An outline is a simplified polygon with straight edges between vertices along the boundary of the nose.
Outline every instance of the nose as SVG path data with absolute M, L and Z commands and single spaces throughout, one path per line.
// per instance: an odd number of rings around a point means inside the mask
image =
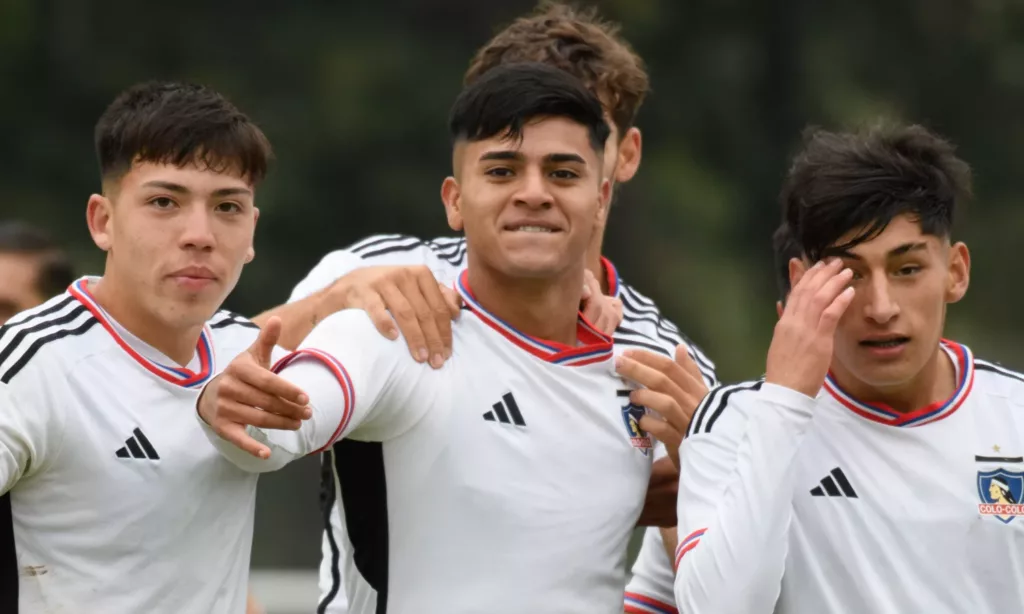
M 519 187 L 514 196 L 516 205 L 537 209 L 546 209 L 551 207 L 553 199 L 542 170 L 538 168 L 530 168 L 525 171 Z
M 888 277 L 884 275 L 874 276 L 868 288 L 868 293 L 865 309 L 865 314 L 867 318 L 879 324 L 885 324 L 896 318 L 900 312 L 899 306 L 892 294 Z
M 203 205 L 192 205 L 183 217 L 184 226 L 180 235 L 179 244 L 183 249 L 190 250 L 211 251 L 215 244 L 215 237 L 213 229 L 213 212 Z

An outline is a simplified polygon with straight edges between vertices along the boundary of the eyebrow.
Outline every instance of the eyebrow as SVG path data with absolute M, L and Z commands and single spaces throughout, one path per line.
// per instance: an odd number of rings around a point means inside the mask
M 887 258 L 893 258 L 905 255 L 912 252 L 927 250 L 927 242 L 912 242 L 903 244 L 890 250 L 886 255 Z M 833 256 L 860 261 L 864 261 L 862 257 L 848 250 L 840 250 L 828 249 L 824 251 L 823 256 Z
M 521 161 L 525 158 L 521 152 L 510 150 L 501 150 L 499 151 L 488 151 L 481 155 L 478 161 L 510 160 Z M 544 156 L 544 162 L 549 163 L 559 163 L 572 162 L 582 164 L 586 164 L 585 159 L 580 155 L 573 153 L 554 153 Z
M 154 180 L 142 184 L 142 187 L 153 187 L 181 194 L 186 194 L 191 193 L 189 189 L 183 185 L 171 182 L 158 180 Z M 223 188 L 213 191 L 211 195 L 215 197 L 223 197 L 237 195 L 252 195 L 252 191 L 248 188 L 236 187 Z

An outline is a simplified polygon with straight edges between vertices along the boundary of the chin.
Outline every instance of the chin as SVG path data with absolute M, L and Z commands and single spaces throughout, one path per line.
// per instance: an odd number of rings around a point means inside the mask
M 530 279 L 547 279 L 557 277 L 566 268 L 559 263 L 554 263 L 546 261 L 510 261 L 500 268 L 506 276 L 517 278 Z
M 905 361 L 900 361 L 895 363 L 885 364 L 875 364 L 859 365 L 858 368 L 852 370 L 853 375 L 862 382 L 874 388 L 883 389 L 901 386 L 912 380 L 915 376 L 919 374 L 923 367 L 919 365 L 915 365 Z
M 196 300 L 184 301 L 163 308 L 163 318 L 167 323 L 176 328 L 189 328 L 202 325 L 212 318 L 219 308 L 221 302 L 208 300 Z

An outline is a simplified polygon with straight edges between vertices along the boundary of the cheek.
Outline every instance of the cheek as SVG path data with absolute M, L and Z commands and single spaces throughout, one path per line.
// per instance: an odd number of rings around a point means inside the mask
M 946 292 L 944 276 L 935 279 L 931 279 L 913 292 L 908 292 L 905 301 L 912 311 L 912 315 L 916 319 L 930 324 L 942 319 L 946 306 L 945 296 Z
M 504 205 L 510 201 L 511 188 L 504 185 L 495 185 L 486 184 L 475 188 L 470 192 L 465 193 L 461 201 L 460 214 L 464 223 L 468 226 L 486 225 L 486 221 L 492 221 L 501 215 Z

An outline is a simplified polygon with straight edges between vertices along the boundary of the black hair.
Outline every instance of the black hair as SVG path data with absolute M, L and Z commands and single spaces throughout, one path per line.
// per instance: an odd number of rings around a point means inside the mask
M 48 298 L 64 292 L 74 280 L 74 270 L 65 252 L 42 230 L 23 222 L 13 221 L 0 224 L 0 253 L 25 255 L 36 258 L 38 262 L 38 270 L 36 280 L 36 289 L 40 296 Z
M 842 133 L 813 129 L 806 133 L 803 149 L 796 155 L 787 176 L 780 196 L 786 220 L 806 256 L 814 262 L 834 252 L 844 251 L 878 236 L 898 215 L 909 214 L 917 220 L 923 233 L 940 237 L 950 237 L 957 205 L 971 197 L 971 172 L 967 164 L 956 156 L 950 143 L 919 125 L 879 125 L 862 131 Z M 840 244 L 840 240 L 851 233 L 856 234 Z
M 772 235 L 772 245 L 775 274 L 779 300 L 785 303 L 791 290 L 789 271 L 789 263 L 791 259 L 802 257 L 801 249 L 791 232 L 788 224 L 782 223 Z
M 517 141 L 521 139 L 524 125 L 533 119 L 541 117 L 564 117 L 582 125 L 588 129 L 590 143 L 600 157 L 603 153 L 605 143 L 611 131 L 604 119 L 600 101 L 581 81 L 567 72 L 547 64 L 536 62 L 522 62 L 499 65 L 489 70 L 462 90 L 452 108 L 449 121 L 450 135 L 456 143 L 461 140 L 478 141 L 501 135 Z
M 254 185 L 265 177 L 272 154 L 269 142 L 261 130 L 222 95 L 201 85 L 172 82 L 148 82 L 133 86 L 118 95 L 99 119 L 95 128 L 95 147 L 102 179 L 120 178 L 136 162 L 169 163 L 179 167 L 194 162 L 221 173 L 233 168 Z

